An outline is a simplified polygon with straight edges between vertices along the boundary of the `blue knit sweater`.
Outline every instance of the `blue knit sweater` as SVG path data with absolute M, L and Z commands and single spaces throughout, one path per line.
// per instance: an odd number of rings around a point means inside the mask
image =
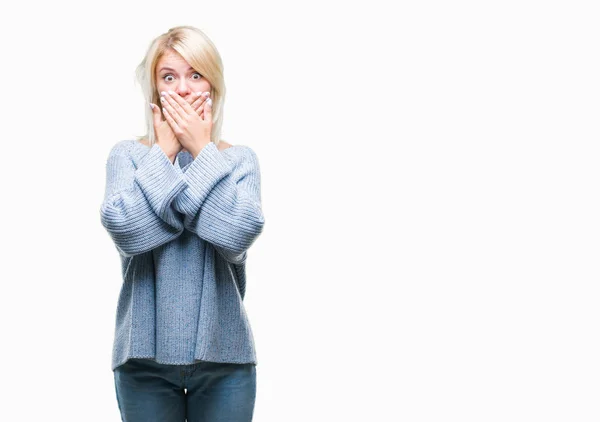
M 261 208 L 260 173 L 257 156 L 249 146 L 237 145 L 219 151 L 214 143 L 207 144 L 194 160 L 189 152 L 179 152 L 173 165 L 158 144 L 150 147 L 135 140 L 119 141 L 111 150 L 106 165 L 106 189 L 100 211 L 101 221 L 114 243 L 121 258 L 123 281 L 118 300 L 112 361 L 112 370 L 132 358 L 149 358 L 164 364 L 190 364 L 200 361 L 243 363 L 257 363 L 253 336 L 243 303 L 246 288 L 245 267 L 247 251 L 262 231 L 264 220 Z

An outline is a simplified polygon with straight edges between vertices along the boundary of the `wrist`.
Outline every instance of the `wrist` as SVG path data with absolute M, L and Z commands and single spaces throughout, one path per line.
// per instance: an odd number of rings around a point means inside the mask
M 195 146 L 192 148 L 188 150 L 194 159 L 199 155 L 203 148 L 211 142 L 212 141 L 209 141 L 199 146 Z
M 158 144 L 163 151 L 166 156 L 168 157 L 172 164 L 173 164 L 178 153 L 178 151 L 169 149 L 164 146 L 160 144 Z

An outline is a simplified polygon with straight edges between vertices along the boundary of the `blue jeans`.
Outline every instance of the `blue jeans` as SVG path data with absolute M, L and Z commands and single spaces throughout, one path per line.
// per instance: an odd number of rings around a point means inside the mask
M 252 422 L 256 393 L 256 369 L 253 363 L 243 364 L 203 362 L 187 365 L 172 365 L 160 364 L 150 359 L 132 358 L 114 370 L 114 376 L 117 400 L 123 422 L 220 422 Z

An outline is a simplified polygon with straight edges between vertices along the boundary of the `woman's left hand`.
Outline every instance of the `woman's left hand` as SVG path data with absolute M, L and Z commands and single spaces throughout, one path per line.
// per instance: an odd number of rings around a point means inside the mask
M 203 104 L 203 113 L 197 111 L 183 98 L 173 91 L 165 92 L 161 93 L 163 112 L 166 120 L 171 127 L 175 135 L 183 147 L 195 158 L 204 147 L 211 142 L 212 120 L 212 99 L 207 99 Z M 201 117 L 202 113 L 204 118 Z

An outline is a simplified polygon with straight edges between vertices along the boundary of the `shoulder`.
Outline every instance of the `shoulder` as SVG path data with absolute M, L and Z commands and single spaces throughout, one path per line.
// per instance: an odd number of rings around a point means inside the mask
M 239 144 L 233 145 L 223 140 L 222 139 L 217 147 L 218 151 L 223 153 L 226 158 L 232 158 L 237 161 L 238 160 L 250 159 L 253 161 L 257 161 L 257 157 L 255 151 L 250 147 L 246 145 Z
M 217 147 L 219 151 L 223 151 L 223 150 L 231 147 L 234 146 L 230 144 L 222 140 L 221 140 L 218 145 Z
M 133 142 L 137 142 L 138 141 L 130 140 L 121 140 L 113 144 L 113 145 L 110 150 L 110 155 L 116 155 L 121 154 L 121 155 L 125 154 L 129 154 L 133 146 Z
M 108 159 L 122 157 L 131 158 L 136 155 L 137 148 L 143 146 L 136 140 L 129 139 L 125 140 L 121 140 L 115 143 L 111 148 L 109 152 Z
M 226 156 L 233 157 L 237 160 L 246 161 L 258 162 L 257 154 L 255 152 L 252 148 L 246 145 L 233 145 L 229 148 L 227 148 L 223 151 Z
M 225 151 L 229 153 L 231 152 L 237 154 L 241 152 L 246 154 L 250 153 L 254 154 L 250 147 L 249 147 L 245 145 L 233 145 L 223 140 L 221 140 L 218 145 L 217 148 L 219 152 Z

